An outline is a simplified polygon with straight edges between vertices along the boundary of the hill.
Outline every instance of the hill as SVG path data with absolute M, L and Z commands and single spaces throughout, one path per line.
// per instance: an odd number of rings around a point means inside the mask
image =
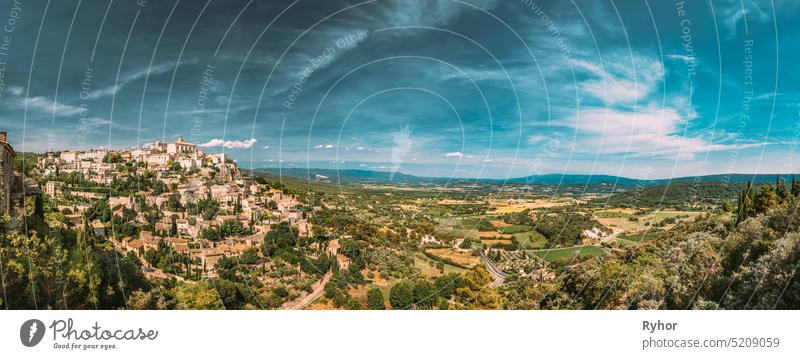
M 606 199 L 599 199 L 595 203 L 606 203 L 611 206 L 635 208 L 645 207 L 650 208 L 662 208 L 666 207 L 677 208 L 687 208 L 701 206 L 715 206 L 720 205 L 726 201 L 735 201 L 739 193 L 746 187 L 747 183 L 735 182 L 699 182 L 674 182 L 667 185 L 656 185 L 640 188 L 623 193 L 613 195 Z
M 606 185 L 627 188 L 635 186 L 640 187 L 646 187 L 680 183 L 727 183 L 736 184 L 751 181 L 755 183 L 774 183 L 776 174 L 720 174 L 690 177 L 683 177 L 649 180 L 608 175 L 568 174 L 551 174 L 535 175 L 505 179 L 498 178 L 492 179 L 429 177 L 411 175 L 406 173 L 355 169 L 287 168 L 280 169 L 272 168 L 270 169 L 256 169 L 255 171 L 278 177 L 282 176 L 326 183 L 377 184 L 441 185 L 446 183 L 457 184 L 503 184 L 501 183 L 552 186 L 579 186 L 583 185 L 598 186 Z M 788 183 L 793 175 L 789 174 L 779 175 Z M 672 190 L 680 190 L 679 186 Z

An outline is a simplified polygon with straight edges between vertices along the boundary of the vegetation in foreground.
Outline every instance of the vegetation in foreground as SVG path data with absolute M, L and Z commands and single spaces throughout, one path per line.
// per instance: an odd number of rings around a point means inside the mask
M 317 235 L 302 238 L 293 227 L 278 222 L 265 236 L 261 245 L 236 257 L 225 258 L 216 264 L 217 278 L 199 278 L 191 274 L 152 278 L 138 256 L 117 250 L 109 240 L 94 235 L 87 222 L 75 228 L 56 225 L 60 212 L 38 197 L 30 199 L 23 234 L 10 230 L 11 218 L 0 221 L 0 255 L 3 259 L 4 294 L 0 306 L 10 309 L 241 309 L 278 308 L 312 291 L 315 284 L 326 280 L 320 297 L 308 307 L 314 309 L 800 309 L 800 282 L 795 275 L 800 258 L 800 184 L 788 186 L 778 179 L 774 186 L 745 186 L 736 205 L 726 202 L 717 209 L 695 217 L 666 217 L 668 225 L 620 235 L 616 241 L 586 244 L 585 230 L 609 231 L 597 219 L 608 218 L 630 222 L 651 212 L 619 212 L 591 215 L 593 207 L 564 207 L 526 210 L 500 216 L 488 214 L 492 206 L 441 204 L 419 195 L 392 197 L 380 192 L 354 190 L 345 196 L 298 188 L 288 189 L 305 203 L 322 203 L 324 208 L 312 219 Z M 443 218 L 474 218 L 461 224 L 461 231 L 476 230 L 508 237 L 471 240 L 441 231 Z M 506 277 L 502 283 L 477 260 L 481 250 L 500 267 Z M 175 254 L 166 250 L 144 255 L 148 262 L 174 263 Z M 323 249 L 335 245 L 339 247 L 340 258 L 326 255 Z M 545 243 L 536 249 L 519 247 L 525 241 Z M 103 217 L 102 207 L 88 212 L 94 217 Z M 368 211 L 355 204 L 372 203 Z

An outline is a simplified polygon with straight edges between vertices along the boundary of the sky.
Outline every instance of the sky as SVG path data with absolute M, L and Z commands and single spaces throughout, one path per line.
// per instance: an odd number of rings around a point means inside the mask
M 245 168 L 319 168 L 381 170 L 436 177 L 501 178 L 553 173 L 602 174 L 648 179 L 728 173 L 800 173 L 800 72 L 794 70 L 800 59 L 800 2 L 788 0 L 661 1 L 405 0 L 340 1 L 336 0 L 169 0 L 41 1 L 1 0 L 0 15 L 0 125 L 17 151 L 38 152 L 97 148 L 128 149 L 157 140 L 172 141 L 181 136 L 210 153 L 225 152 Z

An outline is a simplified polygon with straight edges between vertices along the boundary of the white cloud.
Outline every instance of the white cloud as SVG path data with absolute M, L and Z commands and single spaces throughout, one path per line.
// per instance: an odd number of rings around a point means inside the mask
M 315 149 L 330 149 L 334 147 L 332 144 L 322 144 L 314 146 Z
M 33 109 L 45 112 L 51 112 L 55 111 L 55 115 L 60 117 L 77 115 L 83 110 L 79 107 L 60 103 L 52 101 L 44 97 L 38 96 L 34 97 L 30 97 L 26 99 L 19 99 L 17 106 L 24 109 L 27 101 L 28 109 Z
M 726 0 L 720 2 L 717 6 L 718 17 L 722 19 L 721 23 L 726 27 L 730 35 L 736 32 L 740 21 L 743 25 L 746 19 L 746 23 L 763 23 L 770 21 L 771 17 L 769 13 L 763 9 L 761 4 L 757 1 Z M 787 1 L 788 4 L 796 1 Z M 772 5 L 766 5 L 767 9 Z
M 579 120 L 577 116 L 560 124 L 575 128 L 585 137 L 578 139 L 580 146 L 575 146 L 575 152 L 595 154 L 622 154 L 634 157 L 648 157 L 693 160 L 697 154 L 758 146 L 762 144 L 713 144 L 705 139 L 697 137 L 682 137 L 686 123 L 691 117 L 679 114 L 675 109 L 644 108 L 636 112 L 628 112 L 620 110 L 596 108 L 581 110 Z
M 269 145 L 266 145 L 262 146 L 262 149 L 268 149 L 271 147 Z
M 618 104 L 622 105 L 629 104 L 642 100 L 654 91 L 664 78 L 665 71 L 662 62 L 638 56 L 623 56 L 619 55 L 604 58 L 604 64 L 600 65 L 584 60 L 571 60 L 576 71 L 582 72 L 592 77 L 580 83 L 580 87 L 583 93 L 597 100 L 606 102 L 610 105 Z
M 226 141 L 219 139 L 213 139 L 208 142 L 198 145 L 201 147 L 221 147 L 231 149 L 246 149 L 251 147 L 258 141 L 252 138 L 247 140 L 241 141 L 237 140 L 233 141 Z
M 23 94 L 24 92 L 24 88 L 16 86 L 9 86 L 8 89 L 8 93 L 15 96 L 19 96 Z
M 464 157 L 464 154 L 461 152 L 450 152 L 445 154 L 445 157 L 453 158 L 454 157 L 460 158 Z
M 392 26 L 418 25 L 433 26 L 440 26 L 448 24 L 465 13 L 476 11 L 471 7 L 461 4 L 454 5 L 448 2 L 438 2 L 423 0 L 390 0 L 385 3 L 386 10 L 381 12 L 387 18 L 383 19 Z M 474 0 L 469 2 L 477 7 L 485 9 L 492 9 L 502 2 L 496 0 Z

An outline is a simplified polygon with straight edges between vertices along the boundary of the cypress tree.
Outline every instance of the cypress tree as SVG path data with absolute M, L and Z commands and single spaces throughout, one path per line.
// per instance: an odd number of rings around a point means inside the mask
M 738 205 L 737 216 L 735 224 L 737 225 L 742 222 L 746 219 L 754 215 L 756 211 L 753 205 L 754 200 L 756 196 L 753 186 L 752 182 L 748 182 L 746 189 L 741 192 L 738 199 Z
M 789 196 L 789 190 L 788 190 L 786 185 L 782 178 L 780 176 L 776 176 L 776 194 L 780 202 L 783 203 Z

